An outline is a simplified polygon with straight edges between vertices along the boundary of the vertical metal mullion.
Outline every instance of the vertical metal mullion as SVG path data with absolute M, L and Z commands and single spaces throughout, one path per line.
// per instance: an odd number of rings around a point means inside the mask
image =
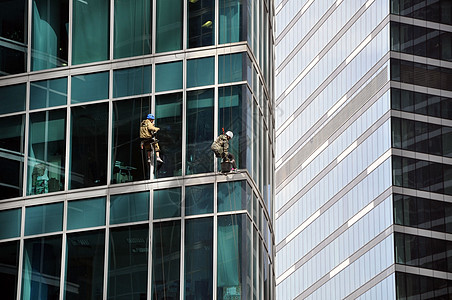
M 30 118 L 29 109 L 30 81 L 27 81 L 26 86 L 26 104 L 25 119 L 24 130 L 23 153 L 23 164 L 22 171 L 23 169 L 22 180 L 22 196 L 26 196 L 27 194 L 28 172 L 28 154 L 29 136 Z
M 66 271 L 66 263 L 65 265 L 66 257 L 66 253 L 67 233 L 66 235 L 67 229 L 67 212 L 68 202 L 66 199 L 63 203 L 64 206 L 63 211 L 63 225 L 61 253 L 61 262 L 60 267 L 61 265 L 60 274 L 60 293 L 59 298 L 60 300 L 64 300 L 65 284 L 64 286 Z
M 183 38 L 182 46 L 183 45 L 182 49 L 185 50 L 188 48 L 187 42 L 188 32 L 188 7 L 187 2 L 189 1 L 184 1 L 183 8 L 183 14 L 182 19 L 183 27 L 182 25 L 183 30 L 182 34 Z
M 112 133 L 113 127 L 113 104 L 112 100 L 113 90 L 112 86 L 113 84 L 113 71 L 112 68 L 109 72 L 109 92 L 108 113 L 108 125 L 107 148 L 108 146 L 107 153 L 107 184 L 108 186 L 111 182 L 112 164 L 112 142 L 113 131 Z
M 103 287 L 103 300 L 107 300 L 108 286 L 108 272 L 109 250 L 109 235 L 110 213 L 110 194 L 108 193 L 106 197 L 106 212 L 105 235 L 104 240 L 105 238 L 104 245 L 105 243 L 104 252 L 104 268 Z
M 187 157 L 186 150 L 187 150 L 186 143 L 187 139 L 186 135 L 187 131 L 187 119 L 186 110 L 188 106 L 187 105 L 186 79 L 187 77 L 187 60 L 185 55 L 184 54 L 183 65 L 183 80 L 182 111 L 182 170 L 181 174 L 184 178 L 185 177 L 186 171 L 186 155 Z
M 24 204 L 21 208 L 21 227 L 19 251 L 19 255 L 18 274 L 17 287 L 16 300 L 20 300 L 21 298 L 21 290 L 23 274 L 23 263 L 24 243 L 25 222 L 25 206 Z
M 184 287 L 185 283 L 184 278 L 185 274 L 185 267 L 184 269 L 185 263 L 185 183 L 181 188 L 181 245 L 180 249 L 181 253 L 180 258 L 181 256 L 180 265 L 180 299 L 183 300 L 184 298 Z
M 153 188 L 150 189 L 149 206 L 149 235 L 148 248 L 149 246 L 148 255 L 148 295 L 147 299 L 152 299 L 152 251 L 153 243 L 152 244 L 153 235 Z
M 67 95 L 66 124 L 66 147 L 65 154 L 66 152 L 65 161 L 65 177 L 64 190 L 67 191 L 69 190 L 70 170 L 71 169 L 70 162 L 71 148 L 70 150 L 71 145 L 70 140 L 71 142 L 71 109 L 70 105 L 71 85 L 71 76 L 69 75 L 67 81 L 68 79 L 67 87 L 68 87 L 67 91 Z
M 156 3 L 157 0 L 151 0 L 152 2 L 152 13 L 151 32 L 152 36 L 151 47 L 151 53 L 156 53 L 156 34 L 157 30 L 156 28 L 157 22 L 156 15 L 157 17 L 156 6 L 157 6 Z M 152 76 L 152 80 L 154 80 L 154 76 Z M 151 87 L 151 91 L 153 91 L 152 89 Z
M 218 123 L 219 103 L 219 98 L 218 77 L 218 53 L 216 53 L 215 56 L 215 68 L 214 66 L 215 73 L 214 80 L 215 84 L 214 95 L 214 118 L 213 116 L 214 123 L 214 127 L 213 125 L 214 131 L 212 139 L 212 140 L 216 140 L 215 139 L 219 130 L 218 127 Z M 217 160 L 218 159 L 214 158 L 214 171 L 216 174 L 217 170 Z M 213 156 L 213 154 L 212 153 L 208 154 Z
M 114 0 L 110 0 L 110 16 L 109 20 L 110 24 L 109 45 L 110 45 L 109 54 L 109 60 L 113 60 L 114 37 Z
M 218 228 L 217 230 L 218 224 L 218 220 L 217 199 L 217 177 L 218 175 L 215 176 L 214 185 L 214 205 L 213 234 L 213 300 L 217 300 L 217 280 L 218 282 L 217 270 L 218 266 L 217 265 L 217 247 L 218 241 L 217 243 L 218 235 L 217 237 Z
M 28 22 L 27 27 L 27 60 L 26 58 L 27 63 L 26 68 L 27 72 L 31 72 L 31 54 L 32 28 L 32 10 L 33 12 L 32 5 L 32 0 L 28 1 L 28 9 L 27 18 Z
M 72 66 L 72 32 L 73 24 L 72 26 L 73 20 L 73 0 L 69 0 L 69 27 L 68 36 L 68 66 Z
M 215 9 L 214 16 L 214 39 L 215 45 L 218 45 L 219 43 L 219 0 L 215 0 L 215 6 L 214 11 Z

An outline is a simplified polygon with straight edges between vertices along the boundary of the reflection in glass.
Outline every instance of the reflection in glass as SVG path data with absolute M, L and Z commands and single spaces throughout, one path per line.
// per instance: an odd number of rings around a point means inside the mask
M 72 42 L 72 64 L 79 64 L 105 60 L 109 58 L 109 24 L 110 0 L 89 0 L 89 2 L 85 1 L 73 1 Z
M 164 52 L 178 50 L 182 49 L 182 40 L 183 18 L 183 1 L 179 0 L 157 0 L 156 9 L 157 9 L 156 16 L 156 52 Z
M 33 0 L 32 5 L 32 40 L 31 38 L 32 71 L 53 68 L 68 65 L 68 38 L 69 16 L 69 0 L 63 0 L 53 1 L 47 0 Z
M 0 264 L 3 268 L 0 268 L 0 279 L 2 290 L 2 299 L 16 299 L 17 293 L 17 289 L 19 257 L 19 241 L 11 241 L 13 242 L 2 243 L 0 249 Z
M 188 219 L 185 224 L 185 263 L 184 276 L 185 280 L 184 287 L 185 299 L 212 299 L 213 293 L 213 218 Z
M 24 115 L 17 115 L 15 116 L 0 118 L 0 145 L 0 165 L 2 169 L 0 173 L 0 199 L 4 199 L 22 196 L 23 167 L 24 141 L 24 131 L 25 126 Z
M 246 10 L 245 6 L 246 0 L 219 0 L 219 43 L 221 44 L 237 42 L 245 40 L 246 27 Z
M 21 84 L 11 85 L 0 87 L 0 114 L 4 114 L 22 111 L 25 110 L 26 92 L 26 84 L 25 83 Z
M 112 174 L 111 183 L 121 183 L 141 180 L 149 178 L 149 173 L 143 162 L 142 154 L 140 150 L 139 125 L 141 121 L 150 110 L 150 97 L 142 98 L 118 101 L 113 102 L 113 120 L 112 153 Z
M 231 182 L 218 183 L 218 195 L 217 199 L 218 205 L 218 212 L 232 211 L 243 210 L 248 209 L 251 205 L 252 197 L 251 188 L 246 181 L 242 180 L 243 181 L 229 181 Z
M 61 263 L 61 235 L 56 236 L 46 237 L 25 240 L 24 245 L 22 284 L 22 299 L 26 300 L 39 299 L 57 300 L 59 298 Z
M 109 76 L 109 72 L 102 72 L 98 73 L 94 73 L 85 75 L 72 76 L 71 81 L 72 86 L 71 89 L 71 103 L 76 103 L 92 101 L 97 100 L 108 99 Z
M 235 156 L 238 168 L 241 169 L 247 168 L 251 172 L 252 165 L 251 158 L 252 118 L 252 100 L 251 93 L 245 85 L 241 85 L 237 86 L 220 87 L 218 92 L 219 94 L 219 123 L 217 127 L 232 131 L 235 137 L 229 141 L 229 151 Z
M 213 122 L 214 116 L 214 92 L 213 88 L 208 90 L 193 91 L 187 92 L 187 111 L 186 116 L 187 120 L 186 133 L 186 164 L 186 175 L 202 173 L 211 172 L 213 171 L 214 156 L 210 154 L 210 148 L 214 135 L 214 126 Z
M 151 82 L 152 68 L 149 64 L 149 66 L 145 66 L 130 68 L 115 70 L 113 72 L 113 97 L 116 98 L 136 95 L 147 94 L 151 92 Z
M 127 1 L 115 0 L 114 5 L 114 59 L 118 58 L 129 57 L 148 54 L 151 53 L 151 19 L 152 1 L 145 0 L 131 1 Z
M 69 188 L 72 189 L 94 186 L 106 184 L 107 170 L 108 112 L 108 104 L 106 103 L 92 105 L 72 107 L 71 111 L 72 115 L 71 130 L 70 177 Z
M 158 190 L 154 190 L 153 199 L 153 218 L 158 219 L 174 217 L 181 217 L 181 189 L 179 186 L 178 188 L 174 188 Z
M 156 96 L 156 116 L 156 126 L 160 128 L 157 137 L 159 140 L 159 145 L 161 150 L 160 155 L 165 163 L 157 166 L 156 177 L 161 178 L 182 175 L 182 93 L 175 93 L 177 94 L 162 95 Z
M 205 184 L 203 185 L 187 186 L 185 189 L 185 215 L 189 216 L 190 215 L 202 214 L 209 213 L 213 213 L 214 186 L 213 184 Z
M 18 209 L 14 209 L 4 210 L 0 211 L 0 239 L 5 239 L 12 238 L 20 236 L 21 222 L 21 208 L 16 208 Z
M 153 227 L 152 256 L 152 299 L 179 299 L 180 295 L 180 266 L 181 228 L 180 221 L 171 221 L 169 222 L 163 222 L 155 223 Z
M 99 198 L 95 198 L 73 201 L 69 201 L 67 205 L 67 230 L 100 226 L 105 225 L 105 204 L 106 200 L 104 196 Z
M 131 226 L 110 229 L 109 255 L 108 278 L 108 292 L 107 299 L 147 299 L 148 250 L 149 236 L 149 225 Z
M 89 300 L 102 299 L 103 290 L 104 254 L 105 235 L 104 230 L 67 234 L 66 272 L 65 283 L 65 299 L 71 300 L 84 299 Z
M 34 113 L 30 115 L 29 140 L 28 180 L 27 178 L 28 185 L 27 192 L 29 195 L 40 194 L 64 190 L 64 186 L 66 137 L 66 109 L 61 109 Z
M 246 68 L 247 64 L 248 56 L 244 53 L 236 53 L 234 54 L 222 55 L 218 57 L 219 79 L 219 83 L 225 83 L 243 81 L 247 79 L 247 75 L 248 69 Z M 250 74 L 251 76 L 251 70 L 249 70 Z
M 2 46 L 0 46 L 0 76 L 1 76 L 26 72 L 27 35 L 28 13 L 28 1 L 24 0 L 5 0 L 0 3 L 0 38 L 2 38 Z
M 183 75 L 183 61 L 178 61 L 176 62 L 167 63 L 161 64 L 156 64 L 155 75 L 156 78 L 155 83 L 155 91 L 158 92 L 174 90 L 182 89 L 183 85 L 182 77 Z
M 132 193 L 128 194 L 112 195 L 110 198 L 110 224 L 118 224 L 123 223 L 143 221 L 148 220 L 149 216 L 149 192 L 142 192 L 138 193 Z
M 195 87 L 199 86 L 212 85 L 214 84 L 214 57 L 207 57 L 203 58 L 187 60 L 187 88 Z
M 27 207 L 25 217 L 25 235 L 30 235 L 46 233 L 61 231 L 63 227 L 63 203 L 58 203 L 50 204 Z
M 214 30 L 215 26 L 214 17 L 214 0 L 206 0 L 194 1 L 192 0 L 188 2 L 188 48 L 192 48 L 213 45 L 214 43 Z
M 16 50 L 8 47 L 0 46 L 0 77 L 2 76 L 14 74 L 22 73 L 26 72 L 27 56 L 27 48 L 25 45 L 22 47 L 18 47 L 22 50 Z M 16 48 L 16 45 L 11 44 L 11 48 L 12 47 Z
M 217 285 L 217 299 L 246 299 L 250 293 L 251 275 L 250 260 L 251 262 L 251 230 L 250 221 L 245 214 L 238 215 L 218 216 L 218 228 L 217 265 L 218 263 L 217 274 L 218 278 Z
M 67 104 L 67 77 L 55 79 L 38 81 L 30 83 L 30 109 L 35 109 L 65 105 Z

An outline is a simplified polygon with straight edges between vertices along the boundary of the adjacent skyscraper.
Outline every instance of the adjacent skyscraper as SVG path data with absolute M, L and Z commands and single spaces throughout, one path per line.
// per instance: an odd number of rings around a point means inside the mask
M 0 3 L 0 281 L 2 299 L 274 299 L 273 166 L 274 107 L 273 102 L 273 4 L 271 0 L 7 0 Z M 139 125 L 149 112 L 155 114 L 163 164 L 152 163 L 150 168 L 140 149 Z M 240 172 L 226 176 L 218 173 L 219 165 L 209 147 L 223 128 L 234 133 L 229 150 L 236 158 Z
M 448 0 L 332 0 L 328 1 L 277 0 L 275 4 L 276 28 L 275 98 L 276 104 L 276 191 L 275 206 L 277 299 L 449 299 L 452 292 L 452 20 L 452 2 Z

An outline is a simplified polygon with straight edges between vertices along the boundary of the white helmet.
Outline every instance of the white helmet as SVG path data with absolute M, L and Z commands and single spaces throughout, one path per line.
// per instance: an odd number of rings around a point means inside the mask
M 228 131 L 224 134 L 227 135 L 231 140 L 233 137 L 233 133 L 230 131 Z

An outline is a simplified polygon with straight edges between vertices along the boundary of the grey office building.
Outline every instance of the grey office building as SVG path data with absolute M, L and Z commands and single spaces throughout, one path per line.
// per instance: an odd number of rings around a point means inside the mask
M 447 0 L 275 0 L 275 83 L 276 121 L 275 192 L 276 298 L 284 299 L 451 299 L 452 290 L 452 2 Z
M 141 299 L 274 299 L 274 260 L 273 197 L 274 193 L 273 0 L 2 0 L 0 7 L 0 299 Z M 161 157 L 165 163 L 147 162 L 140 148 L 140 123 L 149 114 L 155 114 Z M 230 175 L 219 174 L 220 165 L 209 146 L 224 130 L 234 133 L 228 151 L 234 155 L 240 171 Z

